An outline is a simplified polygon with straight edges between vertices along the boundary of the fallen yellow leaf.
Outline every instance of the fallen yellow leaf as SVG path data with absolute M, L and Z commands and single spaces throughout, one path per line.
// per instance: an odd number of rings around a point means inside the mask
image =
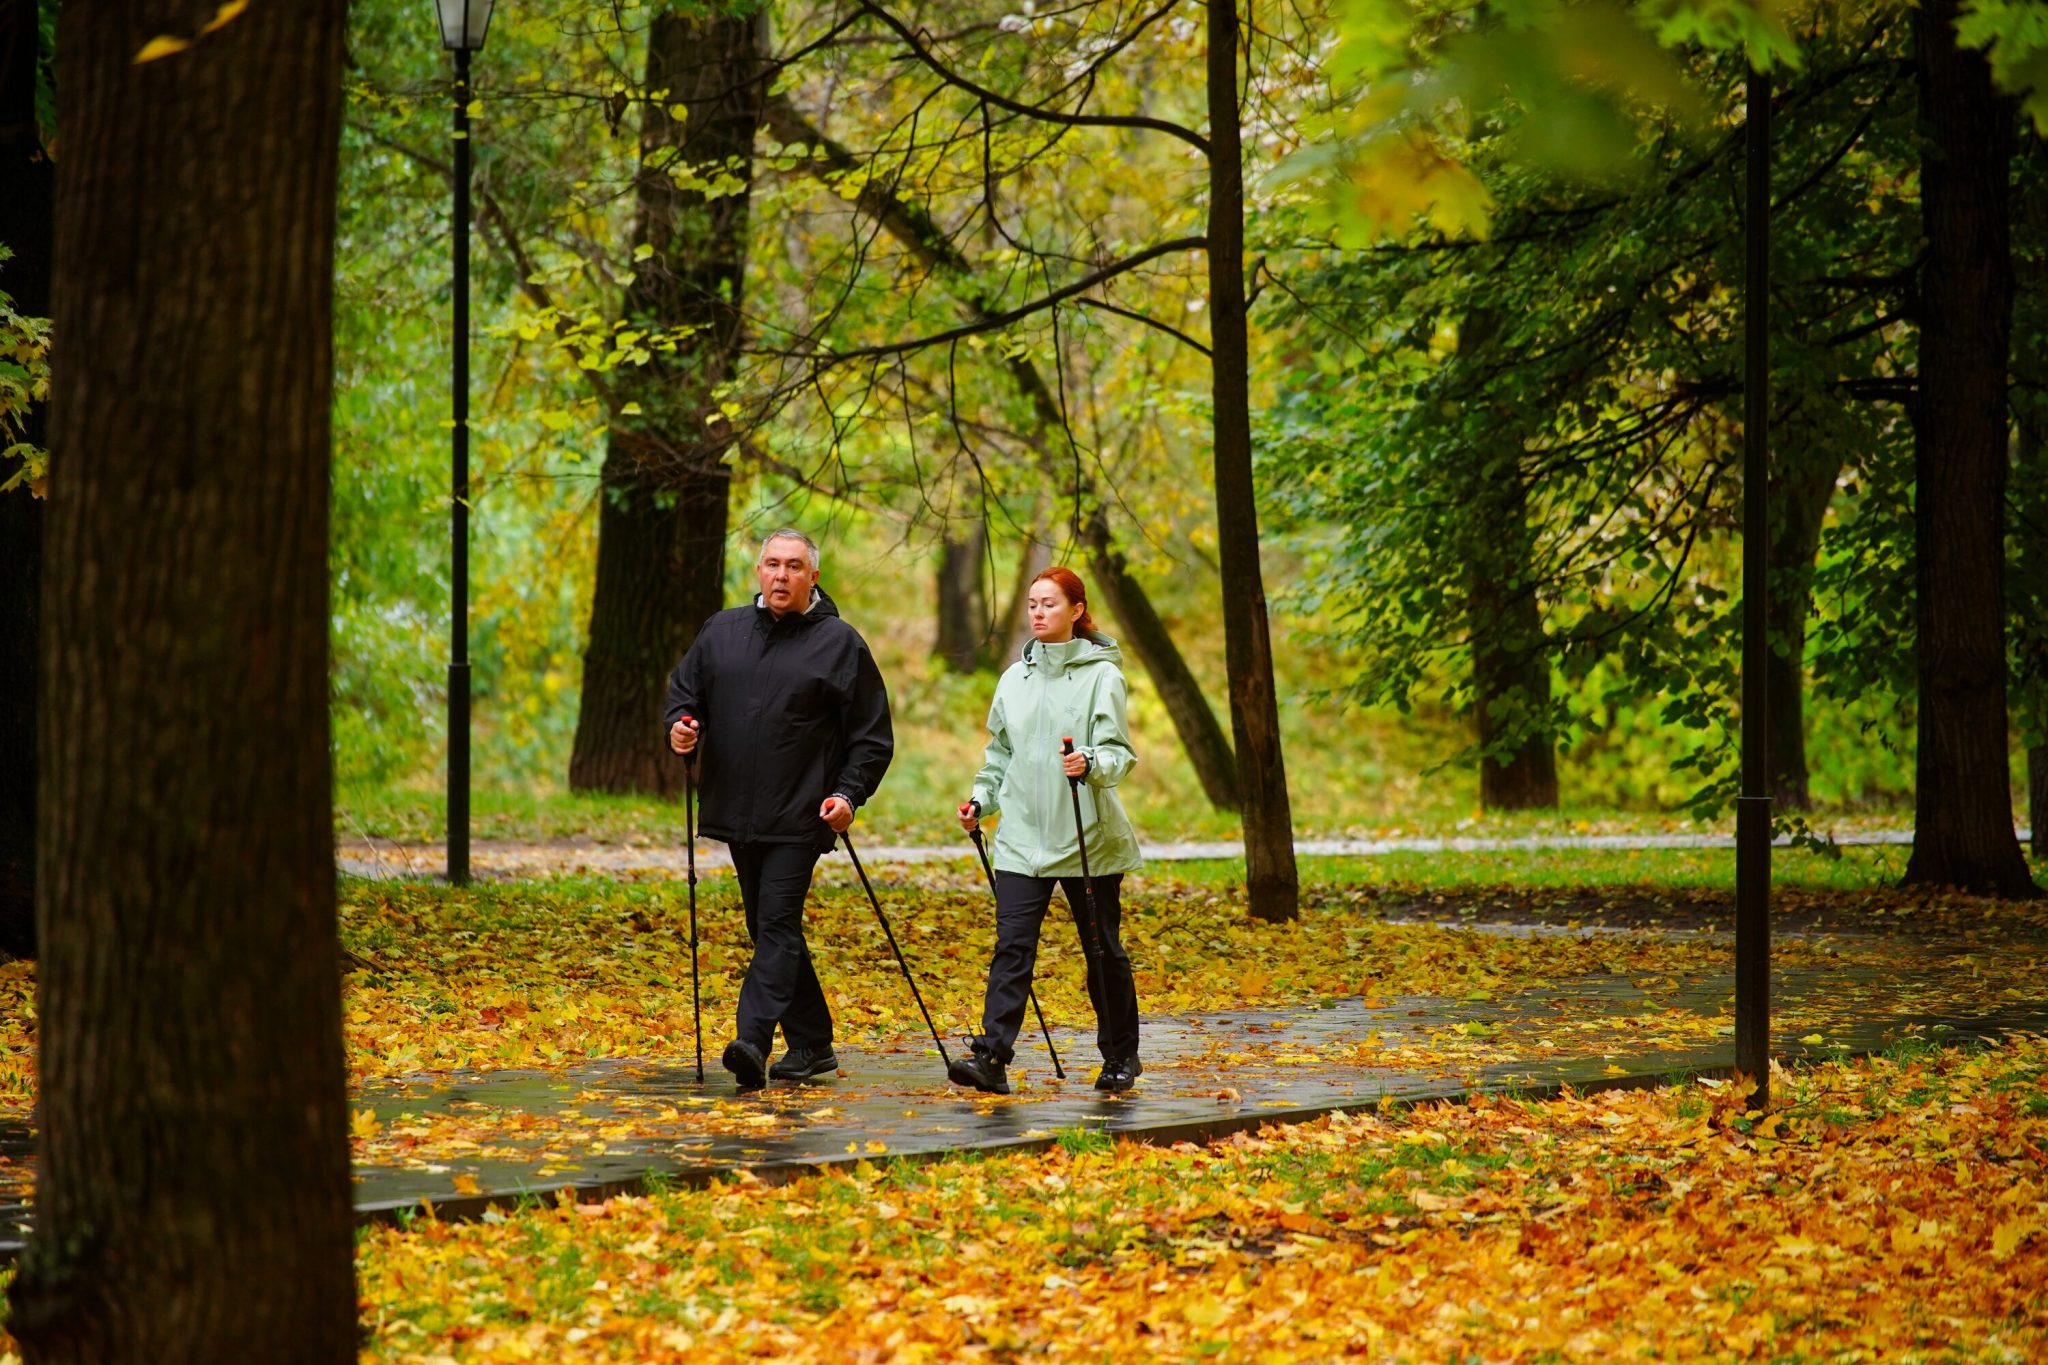
M 140 65 L 186 50 L 192 45 L 189 40 L 166 35 L 160 35 L 152 39 L 141 48 L 133 59 L 133 64 Z

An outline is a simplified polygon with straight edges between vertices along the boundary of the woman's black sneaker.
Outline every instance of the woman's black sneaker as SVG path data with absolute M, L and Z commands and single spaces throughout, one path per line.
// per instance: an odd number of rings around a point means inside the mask
M 1101 1091 L 1116 1092 L 1128 1091 L 1142 1072 L 1142 1065 L 1137 1055 L 1126 1058 L 1114 1059 L 1105 1062 L 1094 1082 L 1094 1088 Z
M 955 1083 L 988 1093 L 1003 1095 L 1011 1093 L 1004 1064 L 989 1053 L 978 1048 L 971 1050 L 967 1055 L 952 1060 L 948 1067 L 948 1078 Z
M 835 1073 L 839 1068 L 839 1062 L 833 1049 L 828 1046 L 821 1048 L 789 1048 L 769 1069 L 768 1076 L 777 1080 L 800 1082 Z
M 744 1090 L 760 1089 L 766 1085 L 766 1063 L 762 1053 L 744 1041 L 734 1040 L 727 1045 L 722 1056 L 722 1066 L 734 1075 L 739 1089 Z

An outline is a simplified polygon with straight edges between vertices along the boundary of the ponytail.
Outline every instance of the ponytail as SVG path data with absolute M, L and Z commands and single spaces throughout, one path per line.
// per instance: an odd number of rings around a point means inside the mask
M 1074 633 L 1099 642 L 1100 638 L 1088 608 L 1086 590 L 1080 577 L 1065 567 L 1055 566 L 1040 571 L 1032 580 L 1033 585 L 1041 581 L 1050 581 L 1058 587 L 1070 605 L 1078 605 L 1083 609 L 1074 624 Z

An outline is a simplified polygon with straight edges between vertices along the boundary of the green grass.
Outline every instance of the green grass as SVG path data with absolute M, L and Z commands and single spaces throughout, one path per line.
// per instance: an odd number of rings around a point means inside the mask
M 1431 837 L 1485 839 L 1540 837 L 1732 833 L 1732 821 L 1707 826 L 1669 813 L 1589 808 L 1480 815 L 1436 806 L 1391 812 L 1370 805 L 1339 812 L 1298 801 L 1293 822 L 1297 839 Z M 685 817 L 680 802 L 651 797 L 571 793 L 543 783 L 515 785 L 478 784 L 472 790 L 472 838 L 537 843 L 564 840 L 625 845 L 680 844 Z M 377 840 L 438 843 L 445 834 L 445 795 L 437 780 L 340 787 L 336 793 L 336 836 L 343 841 Z M 857 830 L 868 842 L 941 845 L 961 838 L 949 815 L 957 804 L 956 792 L 939 789 L 935 764 L 905 760 L 893 769 L 880 795 L 862 811 Z M 1215 811 L 1198 795 L 1190 776 L 1187 790 L 1151 791 L 1136 777 L 1123 790 L 1140 837 L 1150 842 L 1236 841 L 1243 831 L 1235 814 Z M 1901 826 L 1908 817 L 1858 812 L 1839 817 L 1844 828 Z M 1457 854 L 1465 866 L 1514 866 L 1521 853 Z M 1726 850 L 1683 851 L 1698 862 L 1700 876 L 1711 876 Z M 1808 852 L 1781 849 L 1776 858 L 1781 868 L 1827 861 Z M 1814 829 L 1825 832 L 1837 823 L 1824 814 L 1813 817 Z M 1904 847 L 1887 850 L 1903 871 Z M 974 769 L 965 763 L 959 785 L 963 790 Z M 1587 859 L 1607 856 L 1587 850 Z
M 1540 892 L 1627 888 L 1733 890 L 1735 854 L 1731 848 L 1702 849 L 1550 849 L 1491 852 L 1400 852 L 1358 857 L 1302 857 L 1297 863 L 1305 887 L 1388 886 L 1452 892 L 1506 886 Z M 1773 881 L 1778 888 L 1838 891 L 1876 891 L 1894 884 L 1905 868 L 1906 847 L 1847 847 L 1839 859 L 1795 849 L 1774 849 Z M 1201 886 L 1223 888 L 1241 885 L 1245 874 L 1242 859 L 1202 859 L 1149 865 L 1148 872 Z

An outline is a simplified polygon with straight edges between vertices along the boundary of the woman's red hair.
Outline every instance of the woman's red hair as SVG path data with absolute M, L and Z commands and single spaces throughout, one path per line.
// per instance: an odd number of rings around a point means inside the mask
M 1061 565 L 1041 570 L 1032 581 L 1033 585 L 1041 581 L 1050 581 L 1058 587 L 1070 605 L 1078 605 L 1083 609 L 1074 624 L 1075 634 L 1092 637 L 1097 636 L 1097 629 L 1088 610 L 1086 589 L 1078 575 Z

